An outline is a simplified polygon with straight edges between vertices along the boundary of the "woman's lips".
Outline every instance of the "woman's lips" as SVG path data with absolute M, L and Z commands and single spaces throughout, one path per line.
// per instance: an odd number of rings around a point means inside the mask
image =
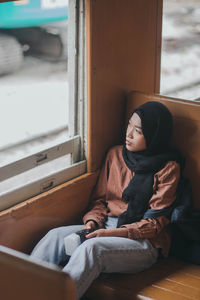
M 126 145 L 130 146 L 132 143 L 130 143 L 127 139 L 126 141 Z

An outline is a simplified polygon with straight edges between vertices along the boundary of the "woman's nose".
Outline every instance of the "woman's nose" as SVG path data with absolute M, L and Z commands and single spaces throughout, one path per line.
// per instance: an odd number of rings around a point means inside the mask
M 128 137 L 132 138 L 133 137 L 133 133 L 134 129 L 133 128 L 129 128 L 127 133 Z

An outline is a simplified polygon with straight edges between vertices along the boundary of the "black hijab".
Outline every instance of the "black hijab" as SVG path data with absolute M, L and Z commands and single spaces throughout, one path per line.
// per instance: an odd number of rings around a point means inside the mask
M 124 224 L 128 224 L 139 221 L 143 218 L 157 217 L 163 215 L 169 216 L 171 212 L 172 208 L 168 208 L 159 210 L 155 210 L 149 209 L 149 201 L 153 194 L 154 175 L 165 166 L 168 161 L 175 161 L 182 165 L 182 157 L 179 151 L 169 147 L 169 143 L 172 136 L 173 126 L 173 119 L 170 112 L 166 106 L 159 102 L 151 101 L 145 103 L 132 112 L 137 113 L 141 120 L 142 126 L 142 130 L 146 143 L 146 150 L 134 152 L 127 150 L 126 145 L 123 146 L 122 154 L 125 162 L 128 168 L 135 173 L 129 184 L 122 194 L 122 199 L 128 203 L 128 207 L 126 211 L 119 216 L 117 228 Z

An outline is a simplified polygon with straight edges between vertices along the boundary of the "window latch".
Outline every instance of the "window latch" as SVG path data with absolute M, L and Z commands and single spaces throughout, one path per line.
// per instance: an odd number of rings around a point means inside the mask
M 47 181 L 42 184 L 41 185 L 41 192 L 44 192 L 52 188 L 53 188 L 55 180 L 55 178 L 53 178 Z
M 38 164 L 43 163 L 46 159 L 47 161 L 48 155 L 47 157 L 47 153 L 40 153 L 36 155 L 36 164 Z

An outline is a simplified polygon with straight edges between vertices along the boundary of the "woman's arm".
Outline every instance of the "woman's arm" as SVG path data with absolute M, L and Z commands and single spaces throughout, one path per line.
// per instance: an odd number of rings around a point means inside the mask
M 162 209 L 167 207 L 171 205 L 175 201 L 176 197 L 176 192 L 180 176 L 180 168 L 179 164 L 173 161 L 169 161 L 163 169 L 158 172 L 154 177 L 155 178 L 154 183 L 153 189 L 154 193 L 152 197 L 149 202 L 150 208 L 153 209 Z M 168 218 L 164 216 L 160 216 L 160 217 L 148 219 L 143 219 L 136 223 L 121 225 L 126 228 L 127 228 L 128 232 L 128 237 L 132 239 L 137 238 L 154 238 L 171 222 Z
M 110 236 L 124 237 L 132 239 L 143 238 L 153 238 L 162 231 L 162 229 L 170 223 L 170 222 L 167 218 L 162 216 L 155 219 L 144 219 L 138 222 L 131 224 L 125 225 L 119 228 L 107 229 L 99 229 L 87 235 L 87 238 L 97 237 Z M 129 226 L 131 227 L 126 227 Z

